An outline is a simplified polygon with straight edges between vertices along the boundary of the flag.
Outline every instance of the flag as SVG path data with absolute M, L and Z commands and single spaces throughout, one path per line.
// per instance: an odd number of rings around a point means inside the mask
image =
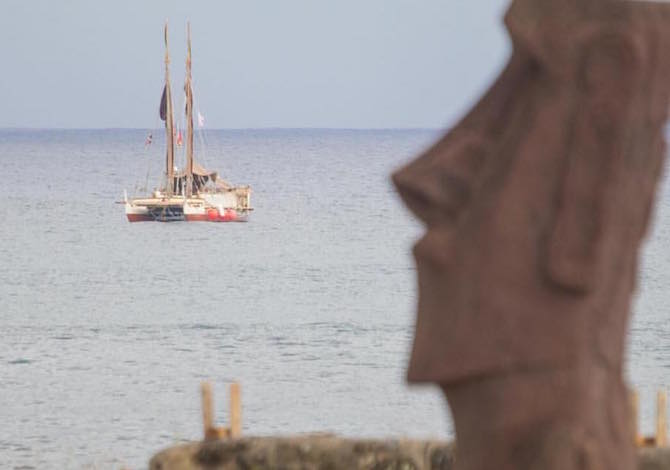
M 197 119 L 198 121 L 198 126 L 200 127 L 204 127 L 204 117 L 199 111 L 198 113 Z
M 182 133 L 180 129 L 177 134 L 177 138 L 176 143 L 177 146 L 182 146 L 183 144 L 183 142 Z

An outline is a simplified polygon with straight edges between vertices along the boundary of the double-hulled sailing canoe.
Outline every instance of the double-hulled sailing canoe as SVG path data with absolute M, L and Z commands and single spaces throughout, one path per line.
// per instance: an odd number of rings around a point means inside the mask
M 173 105 L 170 83 L 169 66 L 168 28 L 165 24 L 165 82 L 159 110 L 160 119 L 165 122 L 166 142 L 165 174 L 161 186 L 145 197 L 133 198 L 124 195 L 125 214 L 130 222 L 147 221 L 207 221 L 214 222 L 247 221 L 252 208 L 250 202 L 251 188 L 247 186 L 238 186 L 232 185 L 220 178 L 217 172 L 206 169 L 194 160 L 193 93 L 191 71 L 191 48 L 190 25 L 187 25 L 187 49 L 185 90 L 186 135 L 186 165 L 182 171 L 175 171 L 175 141 Z

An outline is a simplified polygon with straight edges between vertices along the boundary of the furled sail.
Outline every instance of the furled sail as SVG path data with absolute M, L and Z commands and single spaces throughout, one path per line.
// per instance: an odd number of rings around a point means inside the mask
M 167 115 L 167 91 L 166 87 L 164 87 L 161 98 L 159 112 L 160 118 L 162 121 L 166 121 Z
M 194 159 L 193 155 L 194 151 L 193 138 L 194 129 L 193 128 L 193 99 L 191 71 L 191 45 L 190 22 L 187 22 L 187 49 L 185 91 L 186 97 L 186 105 L 185 109 L 187 126 L 187 131 L 186 154 L 187 158 L 186 173 L 187 182 L 186 189 L 186 194 L 189 198 L 195 189 L 196 193 L 200 189 L 199 186 L 204 184 L 210 176 L 203 178 L 198 178 L 194 170 Z M 214 175 L 212 181 L 216 180 Z
M 169 57 L 168 46 L 167 21 L 165 27 L 165 83 L 159 112 L 161 119 L 165 122 L 166 138 L 166 194 L 171 197 L 175 191 L 174 182 L 174 123 L 173 108 L 170 85 L 169 72 Z

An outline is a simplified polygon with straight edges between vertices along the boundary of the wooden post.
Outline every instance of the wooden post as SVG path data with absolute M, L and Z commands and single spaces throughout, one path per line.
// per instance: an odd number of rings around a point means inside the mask
M 657 394 L 656 436 L 656 447 L 666 447 L 667 443 L 667 392 L 664 390 L 659 390 Z
M 642 444 L 642 439 L 639 433 L 638 427 L 639 419 L 639 394 L 637 390 L 631 390 L 630 394 L 631 414 L 631 425 L 632 437 L 634 445 L 639 446 Z
M 205 440 L 207 439 L 214 427 L 214 415 L 213 406 L 212 387 L 209 382 L 202 382 L 201 386 L 202 402 L 203 426 Z
M 242 429 L 241 418 L 241 409 L 240 386 L 237 382 L 230 385 L 230 436 L 233 438 L 240 437 Z
M 203 430 L 205 440 L 214 439 L 223 439 L 227 438 L 240 437 L 242 432 L 241 415 L 241 397 L 240 386 L 237 382 L 230 385 L 230 427 L 215 427 L 214 417 L 213 394 L 212 385 L 208 382 L 202 382 L 201 386 L 202 400 Z

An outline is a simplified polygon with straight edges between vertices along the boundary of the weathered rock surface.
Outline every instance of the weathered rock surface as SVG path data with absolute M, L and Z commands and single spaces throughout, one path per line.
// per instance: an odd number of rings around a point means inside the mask
M 638 470 L 666 470 L 670 469 L 670 449 L 643 449 L 638 452 Z
M 451 470 L 453 466 L 453 450 L 451 445 L 440 441 L 386 440 L 356 440 L 318 435 L 320 436 L 249 438 L 192 443 L 166 449 L 152 458 L 149 466 L 150 470 L 257 470 L 265 469 L 306 470 L 318 469 L 341 470 L 363 469 L 370 470 L 419 470 L 428 469 Z
M 314 470 L 318 469 L 331 470 L 454 470 L 454 445 L 441 441 L 394 440 L 358 440 L 319 435 L 320 436 L 245 438 L 219 441 L 197 442 L 177 446 L 161 451 L 152 458 L 149 465 L 150 470 Z M 638 453 L 638 470 L 670 470 L 670 449 L 640 449 Z

